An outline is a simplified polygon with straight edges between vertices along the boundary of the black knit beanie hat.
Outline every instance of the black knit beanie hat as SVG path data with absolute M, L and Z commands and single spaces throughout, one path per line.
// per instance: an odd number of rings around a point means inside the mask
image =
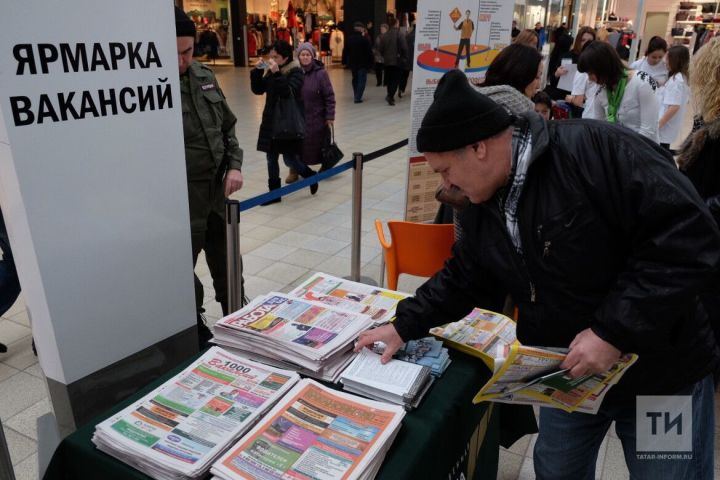
M 176 37 L 195 37 L 196 33 L 196 28 L 194 23 L 187 15 L 183 10 L 176 6 L 175 7 Z
M 496 135 L 512 124 L 513 118 L 506 109 L 472 87 L 464 73 L 459 70 L 451 70 L 442 77 L 436 89 L 433 102 L 424 117 L 417 135 L 417 151 L 422 152 L 443 152 L 455 150 Z

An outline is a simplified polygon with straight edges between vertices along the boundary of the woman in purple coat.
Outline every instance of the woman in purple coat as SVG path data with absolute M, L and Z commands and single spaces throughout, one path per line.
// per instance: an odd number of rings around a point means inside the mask
M 305 75 L 303 86 L 301 91 L 304 105 L 306 128 L 302 149 L 302 161 L 307 165 L 316 165 L 321 163 L 321 149 L 329 134 L 329 128 L 333 126 L 335 115 L 335 100 L 334 91 L 327 72 L 321 62 L 316 59 L 316 52 L 311 43 L 306 42 L 299 45 L 297 52 L 299 61 Z

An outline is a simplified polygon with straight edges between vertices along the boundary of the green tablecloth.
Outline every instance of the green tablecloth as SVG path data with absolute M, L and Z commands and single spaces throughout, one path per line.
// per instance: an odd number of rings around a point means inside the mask
M 457 352 L 450 352 L 453 362 L 441 379 L 437 381 L 419 407 L 404 418 L 402 427 L 391 448 L 377 477 L 382 480 L 471 478 L 495 480 L 498 461 L 499 413 L 504 406 L 487 403 L 472 405 L 471 400 L 480 387 L 489 377 L 489 372 L 481 362 Z M 96 424 L 140 398 L 189 365 L 190 361 L 174 370 L 110 410 L 106 415 L 91 422 L 64 439 L 54 454 L 45 476 L 45 480 L 121 480 L 144 479 L 148 477 L 119 461 L 97 450 L 91 440 Z M 519 435 L 533 430 L 534 425 L 520 425 Z

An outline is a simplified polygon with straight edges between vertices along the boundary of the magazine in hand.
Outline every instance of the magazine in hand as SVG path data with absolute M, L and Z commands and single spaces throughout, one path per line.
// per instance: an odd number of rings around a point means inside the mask
M 213 347 L 183 371 L 135 403 L 97 425 L 92 440 L 98 449 L 134 467 L 153 478 L 195 479 L 205 475 L 213 462 L 223 453 L 286 393 L 300 379 L 296 373 L 262 365 L 235 356 L 217 347 Z
M 377 400 L 402 405 L 409 410 L 417 407 L 434 381 L 429 367 L 394 359 L 383 365 L 380 360 L 381 356 L 365 347 L 343 372 L 340 377 L 344 390 Z
M 498 347 L 517 343 L 516 334 L 516 325 L 514 321 L 505 315 L 476 307 L 470 314 L 458 321 L 430 329 L 430 333 L 440 339 L 450 347 L 479 358 L 487 365 L 490 370 L 495 370 L 495 353 Z
M 213 341 L 217 344 L 237 350 L 249 358 L 261 361 L 276 361 L 293 368 L 299 368 L 319 378 L 334 381 L 341 368 L 349 362 L 354 339 L 373 324 L 369 316 L 308 300 L 297 298 L 286 294 L 273 292 L 257 298 L 244 308 L 221 319 L 213 327 L 214 336 Z
M 627 370 L 639 358 L 634 354 L 624 354 L 615 365 L 606 372 L 582 376 L 574 379 L 569 377 L 567 370 L 559 368 L 566 356 L 566 350 L 523 346 L 516 343 L 500 347 L 495 362 L 496 368 L 492 377 L 479 391 L 472 402 L 491 401 L 506 403 L 526 404 L 557 408 L 570 412 L 578 411 L 583 413 L 596 414 L 608 390 L 619 381 Z
M 211 471 L 220 480 L 259 479 L 321 479 L 326 480 L 341 479 L 345 480 L 374 478 L 401 425 L 405 412 L 402 407 L 360 398 L 353 395 L 333 390 L 309 379 L 300 381 L 257 425 L 212 466 Z
M 338 307 L 347 310 L 370 315 L 375 326 L 386 323 L 394 317 L 397 304 L 411 295 L 340 278 L 320 272 L 314 274 L 300 286 L 294 289 L 289 295 Z

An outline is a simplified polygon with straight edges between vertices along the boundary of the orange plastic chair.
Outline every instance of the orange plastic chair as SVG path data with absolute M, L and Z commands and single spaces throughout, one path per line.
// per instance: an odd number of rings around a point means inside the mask
M 450 224 L 425 224 L 401 221 L 387 221 L 392 244 L 386 241 L 381 221 L 376 219 L 375 224 L 378 237 L 385 254 L 385 258 L 388 288 L 396 291 L 399 275 L 403 273 L 425 277 L 431 276 L 442 268 L 445 262 L 451 255 L 451 251 L 454 240 L 454 226 Z

